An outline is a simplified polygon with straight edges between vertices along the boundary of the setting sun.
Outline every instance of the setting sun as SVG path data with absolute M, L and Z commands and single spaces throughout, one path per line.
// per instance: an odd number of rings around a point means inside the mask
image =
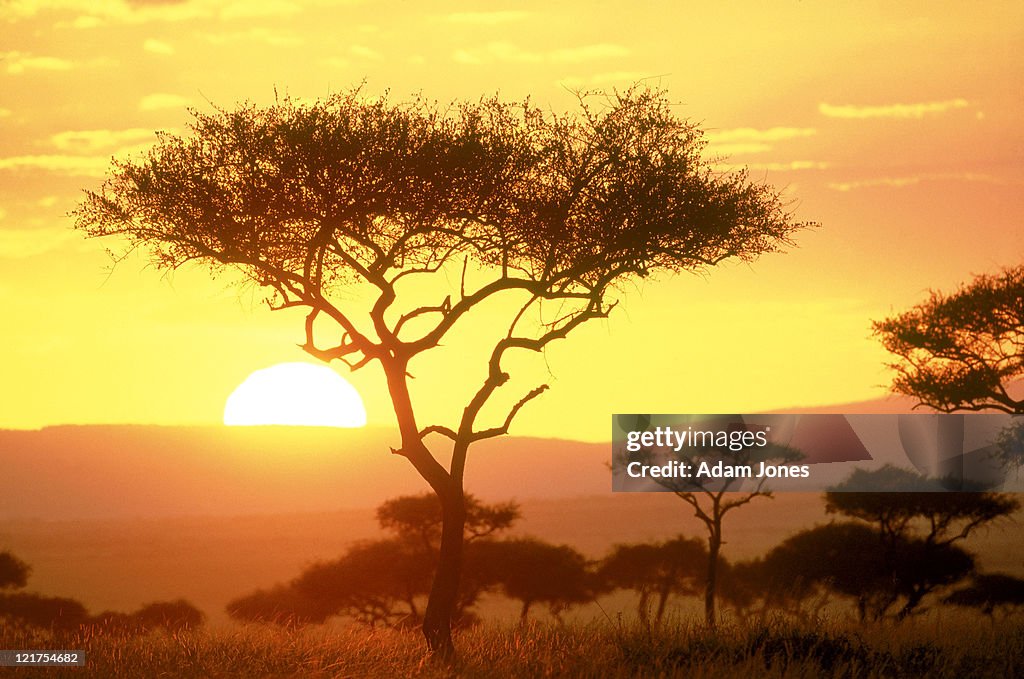
M 276 425 L 340 427 L 348 428 L 366 426 L 366 413 L 362 400 L 354 388 L 342 377 L 326 366 L 303 363 L 283 363 L 254 372 L 233 391 L 226 401 L 224 412 L 224 424 L 231 426 Z

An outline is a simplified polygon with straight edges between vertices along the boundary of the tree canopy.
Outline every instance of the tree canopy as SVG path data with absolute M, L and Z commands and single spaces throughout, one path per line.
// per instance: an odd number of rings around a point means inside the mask
M 272 307 L 306 310 L 304 351 L 325 361 L 340 360 L 355 369 L 377 362 L 383 370 L 402 441 L 393 451 L 406 457 L 441 500 L 443 519 L 437 568 L 424 620 L 424 634 L 432 650 L 451 657 L 450 621 L 456 612 L 466 513 L 463 484 L 467 452 L 474 442 L 506 434 L 520 409 L 549 388 L 543 384 L 507 398 L 503 413 L 481 417 L 485 405 L 511 380 L 505 368 L 509 352 L 539 352 L 590 320 L 606 317 L 615 303 L 609 293 L 621 283 L 659 271 L 703 270 L 730 258 L 748 261 L 790 245 L 796 224 L 774 188 L 749 181 L 744 171 L 720 172 L 701 157 L 703 143 L 699 127 L 679 117 L 664 92 L 636 87 L 620 93 L 580 98 L 579 112 L 562 114 L 493 97 L 442 106 L 422 98 L 398 103 L 355 90 L 309 104 L 286 98 L 270 106 L 194 112 L 188 135 L 161 134 L 145 159 L 115 162 L 107 180 L 76 209 L 76 226 L 90 236 L 112 236 L 149 255 L 157 269 L 173 269 L 191 261 L 235 269 L 269 291 Z M 496 297 L 514 306 L 492 340 L 479 386 L 453 423 L 420 423 L 409 382 L 411 361 L 442 344 L 461 319 Z M 425 439 L 436 434 L 451 440 L 451 462 L 445 467 Z M 445 288 L 432 299 L 422 299 L 436 279 Z
M 879 336 L 884 347 L 899 359 L 889 366 L 897 373 L 892 388 L 897 392 L 917 398 L 920 404 L 943 412 L 962 410 L 995 410 L 1016 414 L 1024 413 L 1024 398 L 1015 397 L 1007 387 L 1024 375 L 1024 266 L 1016 266 L 996 275 L 977 276 L 973 282 L 948 295 L 932 290 L 929 299 L 896 316 L 873 324 L 875 334 Z

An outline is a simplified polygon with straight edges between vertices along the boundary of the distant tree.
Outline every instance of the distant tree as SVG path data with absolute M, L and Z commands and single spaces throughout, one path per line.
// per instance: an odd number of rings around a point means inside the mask
M 891 489 L 935 488 L 928 480 L 910 471 L 887 466 L 875 471 L 855 470 L 849 478 L 825 494 L 827 512 L 840 514 L 874 524 L 884 539 L 921 535 L 928 544 L 948 544 L 965 539 L 975 530 L 1000 518 L 1008 516 L 1020 508 L 1020 502 L 1011 495 L 989 492 L 947 492 L 939 491 L 895 492 Z M 850 489 L 877 488 L 877 492 L 852 492 Z
M 895 595 L 874 608 L 884 614 L 901 596 L 903 604 L 896 615 L 901 619 L 918 610 L 925 596 L 970 574 L 971 570 L 967 563 L 968 554 L 955 545 L 978 529 L 1011 514 L 1020 508 L 1020 502 L 1010 495 L 988 492 L 948 492 L 925 490 L 914 492 L 895 492 L 891 489 L 935 488 L 932 481 L 910 471 L 887 466 L 873 471 L 857 470 L 845 481 L 826 493 L 826 510 L 867 523 L 876 533 L 879 554 L 884 558 L 883 573 L 891 573 L 897 581 L 891 591 Z M 877 488 L 877 491 L 862 492 L 866 488 Z
M 531 537 L 509 540 L 489 540 L 477 542 L 467 553 L 467 571 L 473 579 L 491 586 L 497 586 L 507 597 L 521 601 L 520 618 L 523 623 L 527 621 L 531 607 L 537 603 L 544 603 L 557 619 L 567 607 L 592 600 L 593 592 L 587 561 L 578 551 L 566 545 L 554 545 Z
M 1024 608 L 1024 580 L 1007 574 L 993 573 L 991 574 L 976 574 L 969 586 L 950 593 L 943 601 L 949 604 L 976 609 L 993 619 L 1000 610 L 1008 613 Z
M 376 515 L 380 528 L 393 534 L 391 538 L 355 543 L 341 557 L 311 565 L 289 584 L 255 592 L 235 600 L 228 607 L 229 615 L 237 619 L 266 621 L 286 625 L 317 623 L 336 615 L 342 615 L 367 625 L 405 626 L 422 623 L 423 601 L 430 591 L 430 574 L 436 564 L 442 521 L 441 505 L 435 494 L 426 494 L 402 496 L 386 501 L 377 508 Z M 519 506 L 513 502 L 486 504 L 467 494 L 466 543 L 471 546 L 477 540 L 506 531 L 520 517 Z M 476 619 L 470 610 L 483 590 L 492 585 L 471 577 L 460 590 L 453 623 L 465 625 Z
M 992 276 L 979 276 L 970 284 L 949 295 L 932 291 L 928 300 L 899 315 L 873 324 L 874 331 L 888 351 L 896 355 L 898 361 L 889 366 L 897 373 L 892 386 L 894 391 L 916 398 L 919 404 L 942 412 L 992 410 L 1018 414 L 1024 413 L 1024 399 L 1013 398 L 1008 391 L 1009 383 L 1024 376 L 1024 266 L 1016 266 Z
M 205 619 L 205 614 L 189 602 L 183 599 L 178 599 L 173 601 L 154 602 L 143 606 L 133 614 L 133 618 L 139 622 L 145 629 L 150 630 L 161 628 L 169 632 L 173 632 L 195 628 L 201 626 Z
M 492 399 L 511 379 L 504 366 L 517 351 L 539 352 L 587 322 L 608 316 L 617 286 L 658 271 L 705 270 L 731 257 L 749 261 L 789 244 L 796 225 L 773 189 L 750 183 L 744 173 L 719 172 L 703 159 L 700 130 L 679 118 L 662 92 L 634 88 L 593 105 L 584 97 L 581 116 L 561 115 L 490 99 L 438 107 L 420 99 L 396 105 L 383 97 L 370 101 L 357 90 L 308 105 L 286 100 L 262 109 L 251 105 L 194 116 L 190 137 L 161 134 L 145 161 L 116 162 L 107 181 L 76 210 L 77 226 L 90 236 L 115 236 L 151 255 L 156 268 L 173 269 L 193 260 L 238 270 L 274 295 L 273 307 L 307 309 L 304 349 L 319 359 L 344 361 L 354 370 L 378 362 L 391 397 L 402 440 L 394 452 L 406 457 L 441 500 L 443 520 L 439 557 L 422 628 L 430 650 L 444 657 L 452 657 L 451 622 L 456 612 L 465 530 L 464 468 L 471 444 L 507 433 L 520 409 L 548 389 L 545 384 L 493 404 Z M 506 326 L 495 333 L 480 385 L 452 425 L 420 423 L 409 382 L 414 361 L 440 346 L 471 311 L 500 298 L 514 304 Z M 446 469 L 426 441 L 431 433 L 451 440 L 451 458 Z M 346 286 L 371 293 L 366 305 L 338 291 Z M 425 304 L 422 295 L 436 284 L 450 287 Z M 502 412 L 489 422 L 480 417 L 488 403 Z
M 757 498 L 772 498 L 772 492 L 764 487 L 768 477 L 756 479 L 752 487 L 740 488 L 747 480 L 743 478 L 700 478 L 693 476 L 687 478 L 658 477 L 653 480 L 670 490 L 692 508 L 695 517 L 703 523 L 707 532 L 707 555 L 704 600 L 705 623 L 711 628 L 717 624 L 716 601 L 720 563 L 722 563 L 723 525 L 725 517 L 733 510 L 748 504 Z M 800 452 L 787 446 L 770 443 L 766 446 L 745 446 L 734 449 L 728 446 L 684 447 L 671 454 L 675 460 L 696 471 L 703 464 L 713 466 L 718 463 L 728 466 L 753 465 L 759 462 L 782 464 L 798 461 L 803 456 Z M 614 463 L 620 467 L 631 461 L 654 462 L 651 449 L 643 449 L 636 453 L 627 453 L 627 457 Z M 636 423 L 635 430 L 644 430 L 650 422 Z
M 784 541 L 756 562 L 756 567 L 747 570 L 745 574 L 754 576 L 756 585 L 754 596 L 768 605 L 797 611 L 801 603 L 826 590 L 855 601 L 861 620 L 889 618 L 902 619 L 921 609 L 923 598 L 939 589 L 961 581 L 973 571 L 974 563 L 972 556 L 957 545 L 928 543 L 925 539 L 899 536 L 885 538 L 876 528 L 857 522 L 839 522 L 816 527 L 799 533 Z
M 603 589 L 629 589 L 639 593 L 638 614 L 641 620 L 648 620 L 650 597 L 656 597 L 654 622 L 658 624 L 662 620 L 669 597 L 673 594 L 691 595 L 703 590 L 706 574 L 707 548 L 700 539 L 680 537 L 672 540 L 658 543 L 619 544 L 601 561 L 597 573 L 597 579 Z
M 35 627 L 61 631 L 74 630 L 89 622 L 90 617 L 84 605 L 74 599 L 59 597 L 48 597 L 33 593 L 16 593 L 12 594 L 0 594 L 0 618 L 10 618 Z
M 1024 464 L 1024 419 L 1015 418 L 1012 423 L 999 432 L 995 444 L 997 457 L 1007 469 L 1014 469 L 1019 470 Z
M 233 600 L 227 604 L 226 609 L 231 618 L 239 621 L 271 623 L 285 627 L 296 627 L 311 623 L 320 623 L 337 613 L 333 602 L 327 603 L 316 597 L 304 593 L 289 585 L 277 585 L 270 589 L 260 589 Z
M 425 493 L 420 495 L 402 496 L 384 502 L 375 512 L 380 528 L 392 531 L 400 538 L 417 542 L 430 551 L 436 551 L 440 543 L 443 519 L 441 504 L 435 494 Z M 514 502 L 483 504 L 470 494 L 465 494 L 466 514 L 464 529 L 466 542 L 496 534 L 511 527 L 513 523 L 521 518 L 520 507 Z
M 9 552 L 5 551 L 0 553 L 0 590 L 22 588 L 27 584 L 28 575 L 31 571 L 31 567 L 26 563 Z
M 401 626 L 420 622 L 422 613 L 416 600 L 430 592 L 430 570 L 435 557 L 433 553 L 414 548 L 402 540 L 389 539 L 358 543 L 347 550 L 341 558 L 311 565 L 290 585 L 305 601 L 316 601 L 319 609 L 347 616 L 371 626 L 381 625 Z

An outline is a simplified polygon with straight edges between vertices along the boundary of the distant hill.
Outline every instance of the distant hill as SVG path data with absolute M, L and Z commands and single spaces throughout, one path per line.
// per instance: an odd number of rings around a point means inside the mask
M 0 519 L 74 519 L 188 516 L 231 516 L 328 511 L 374 507 L 386 498 L 427 490 L 409 463 L 388 451 L 400 441 L 396 431 L 385 428 L 344 429 L 284 427 L 174 427 L 123 425 L 67 426 L 30 431 L 0 429 Z M 537 438 L 507 437 L 482 442 L 470 452 L 465 488 L 485 500 L 552 499 L 610 494 L 609 444 Z M 857 414 L 913 412 L 914 398 L 890 396 L 879 399 L 843 404 L 771 411 L 782 413 L 830 413 Z M 1023 380 L 1009 390 L 1016 397 L 1024 392 Z M 430 443 L 441 450 L 445 440 L 436 437 Z
M 0 519 L 72 519 L 180 516 L 228 516 L 326 511 L 371 507 L 394 495 L 423 492 L 427 488 L 408 462 L 388 451 L 400 441 L 396 432 L 380 428 L 352 429 L 268 427 L 103 426 L 54 426 L 35 431 L 0 430 Z M 544 439 L 509 437 L 481 443 L 471 451 L 465 486 L 482 499 L 552 498 L 609 493 L 608 445 Z

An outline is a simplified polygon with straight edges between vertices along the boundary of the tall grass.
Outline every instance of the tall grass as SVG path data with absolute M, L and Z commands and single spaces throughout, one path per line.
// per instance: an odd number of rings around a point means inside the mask
M 1018 621 L 995 626 L 966 617 L 951 621 L 915 621 L 896 627 L 853 628 L 824 621 L 811 626 L 779 622 L 727 626 L 714 631 L 678 620 L 657 628 L 612 621 L 575 625 L 534 624 L 524 627 L 487 624 L 458 635 L 459 659 L 453 668 L 425 661 L 423 640 L 415 632 L 319 627 L 294 630 L 257 626 L 131 637 L 93 626 L 73 634 L 56 635 L 0 624 L 0 647 L 11 649 L 81 649 L 87 652 L 87 668 L 13 670 L 16 675 L 84 677 L 266 677 L 582 677 L 586 678 L 665 677 L 733 677 L 737 676 L 866 678 L 871 677 L 1008 677 L 1024 675 L 1024 627 Z

